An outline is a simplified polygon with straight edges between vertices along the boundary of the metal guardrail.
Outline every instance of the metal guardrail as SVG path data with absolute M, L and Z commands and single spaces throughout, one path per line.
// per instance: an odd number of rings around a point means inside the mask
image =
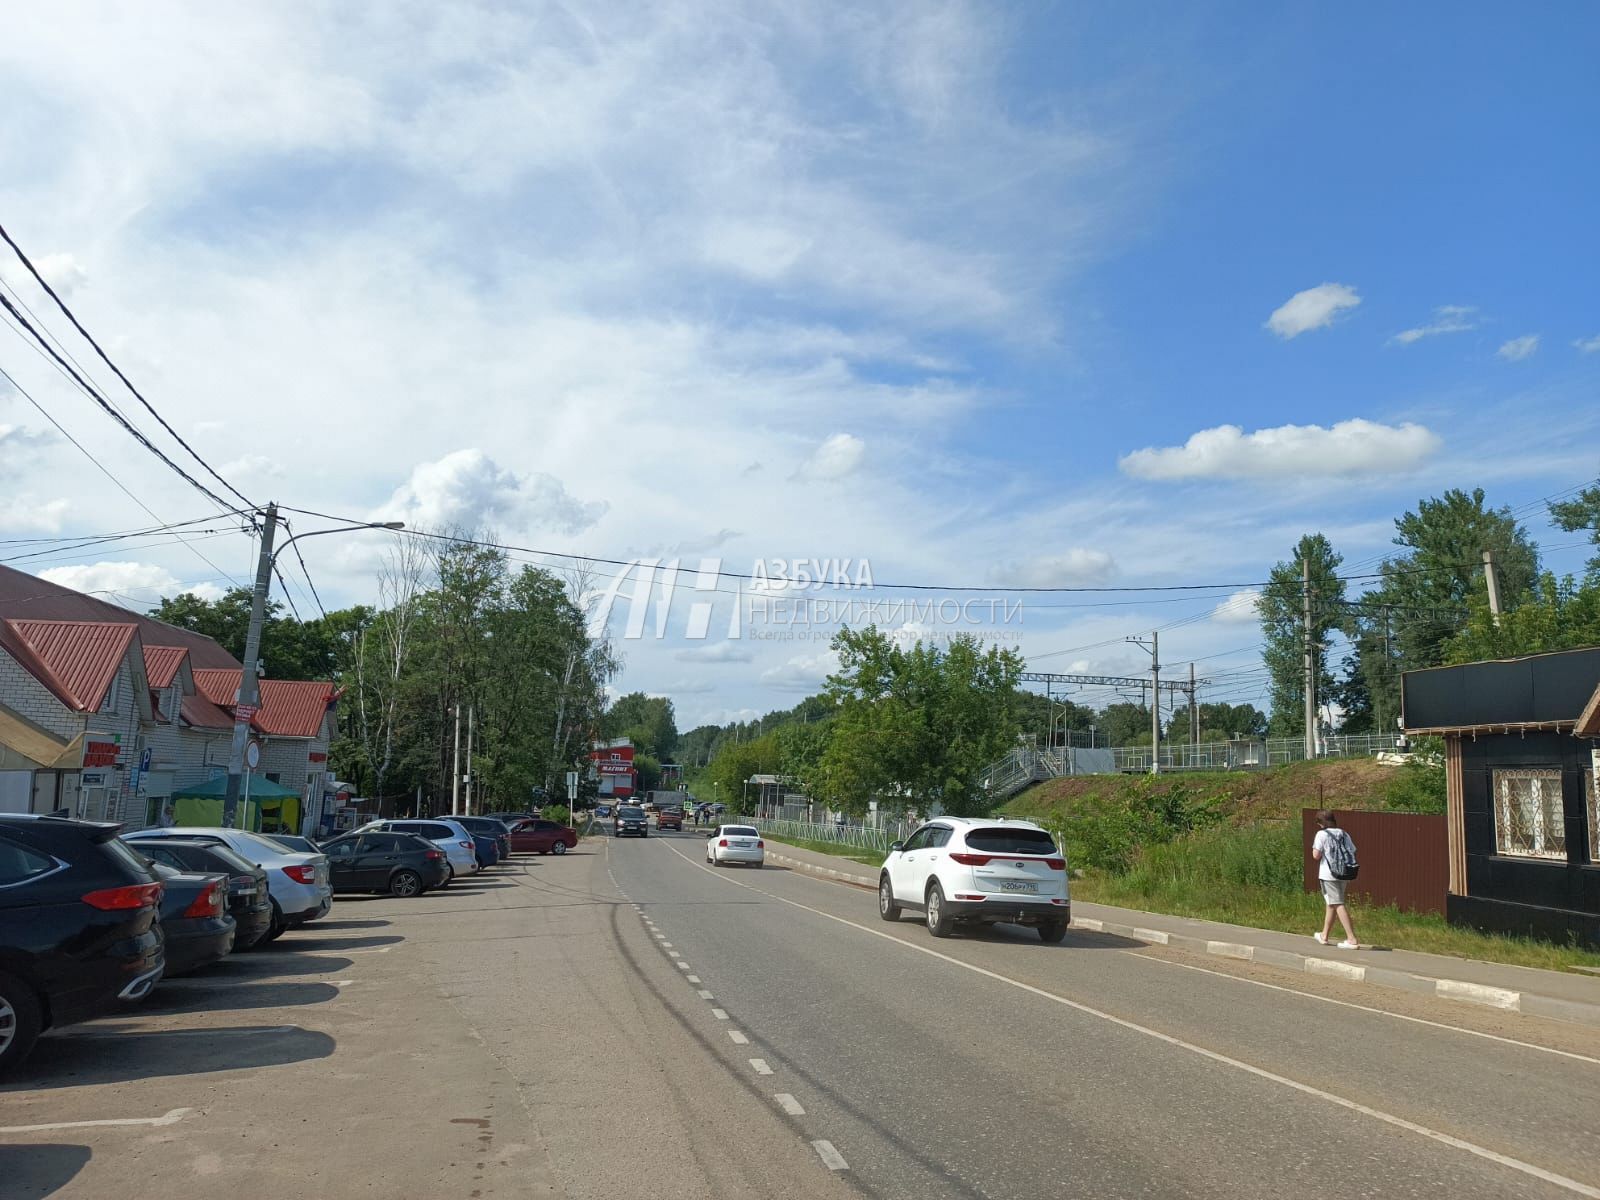
M 756 818 L 749 821 L 764 834 L 777 838 L 839 845 L 886 855 L 891 844 L 908 836 L 914 826 L 898 821 L 886 823 L 880 827 L 815 823 L 780 819 Z

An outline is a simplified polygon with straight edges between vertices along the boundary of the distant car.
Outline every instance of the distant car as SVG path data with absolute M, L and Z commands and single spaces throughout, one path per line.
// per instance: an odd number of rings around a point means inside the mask
M 495 841 L 497 850 L 497 862 L 509 859 L 512 849 L 509 836 L 509 822 L 494 817 L 476 816 L 460 816 L 453 818 L 477 837 L 489 837 Z
M 619 838 L 625 836 L 649 837 L 648 817 L 642 807 L 630 805 L 620 805 L 616 811 L 614 819 L 614 836 Z
M 879 914 L 885 921 L 898 921 L 902 907 L 922 911 L 930 934 L 945 938 L 960 924 L 1013 923 L 1035 927 L 1044 942 L 1063 942 L 1070 924 L 1070 898 L 1065 859 L 1050 833 L 1032 822 L 940 816 L 919 827 L 904 843 L 894 843 L 879 873 Z
M 423 819 L 380 820 L 368 823 L 353 832 L 383 831 L 412 833 L 424 837 L 445 853 L 451 871 L 444 887 L 456 876 L 469 876 L 480 870 L 474 839 L 469 831 L 452 818 L 429 818 Z
M 520 821 L 537 819 L 541 815 L 538 809 L 529 811 L 513 812 L 502 812 L 487 814 L 487 818 L 497 820 L 508 826 Z
M 233 951 L 244 951 L 260 942 L 271 929 L 272 906 L 267 873 L 225 845 L 201 843 L 182 838 L 147 838 L 137 841 L 137 852 L 149 859 L 176 869 L 201 872 L 221 872 L 229 877 L 228 910 L 235 923 Z
M 605 804 L 597 806 L 594 811 L 596 819 L 608 819 L 612 817 L 613 813 L 613 809 L 611 805 Z
M 322 846 L 330 864 L 332 882 L 335 892 L 385 892 L 399 898 L 410 898 L 442 885 L 449 879 L 449 865 L 444 851 L 425 838 L 412 833 L 371 831 L 349 834 L 330 840 Z
M 116 837 L 119 826 L 49 817 L 0 815 L 0 1076 L 22 1062 L 43 1030 L 88 1020 L 116 1007 L 118 1000 L 142 1000 L 161 976 L 166 961 L 158 914 L 162 887 L 149 866 Z
M 715 866 L 736 863 L 760 867 L 764 866 L 764 841 L 755 827 L 741 825 L 721 825 L 706 835 L 706 861 Z
M 271 833 L 264 833 L 263 836 L 281 844 L 287 848 L 302 853 L 321 853 L 320 845 L 308 838 L 285 834 Z
M 721 803 L 715 803 L 711 805 L 711 812 L 714 814 L 723 814 L 726 810 L 726 806 Z
M 263 835 L 235 828 L 182 826 L 135 831 L 123 836 L 132 845 L 151 838 L 179 838 L 228 846 L 247 860 L 262 867 L 267 873 L 272 912 L 271 926 L 262 942 L 271 942 L 287 930 L 321 918 L 331 910 L 332 894 L 326 857 L 320 853 L 309 854 L 293 851 Z
M 163 886 L 160 915 L 166 958 L 164 977 L 177 977 L 220 960 L 233 950 L 236 923 L 227 911 L 228 875 L 182 871 L 157 861 L 152 867 Z
M 683 830 L 684 814 L 681 807 L 662 807 L 657 810 L 656 817 L 658 830 L 674 829 L 679 831 Z
M 574 829 L 549 820 L 540 819 L 520 823 L 509 832 L 512 849 L 521 852 L 565 854 L 568 849 L 576 847 L 578 843 L 578 835 Z

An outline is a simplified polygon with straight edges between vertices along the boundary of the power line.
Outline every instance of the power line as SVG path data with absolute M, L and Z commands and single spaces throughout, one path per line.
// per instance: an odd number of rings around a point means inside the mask
M 29 272 L 79 333 L 90 345 L 101 359 L 177 443 L 214 478 L 248 507 L 254 507 L 252 502 L 224 478 L 179 435 L 129 379 L 82 324 L 74 313 L 41 274 L 5 228 L 0 224 L 0 236 L 10 247 Z
M 327 611 L 321 600 L 299 546 L 291 537 L 288 544 L 292 546 L 311 595 L 321 615 L 325 619 L 327 615 Z M 292 533 L 289 523 L 286 519 L 284 523 L 285 529 Z

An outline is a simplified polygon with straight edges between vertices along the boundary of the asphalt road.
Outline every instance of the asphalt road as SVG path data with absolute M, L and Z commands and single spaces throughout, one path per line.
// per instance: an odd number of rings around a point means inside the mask
M 642 840 L 592 840 L 564 858 L 526 856 L 481 878 L 414 900 L 340 898 L 330 920 L 158 990 L 151 1003 L 44 1039 L 22 1073 L 0 1087 L 0 1197 L 140 1200 L 297 1195 L 328 1197 L 649 1197 L 1600 1196 L 1600 1039 L 1587 1029 L 1394 995 L 1376 1012 L 1371 989 L 1208 960 L 1083 932 L 1052 948 L 1013 928 L 935 942 L 917 922 L 881 923 L 871 893 L 774 869 L 706 869 L 702 837 L 690 831 Z

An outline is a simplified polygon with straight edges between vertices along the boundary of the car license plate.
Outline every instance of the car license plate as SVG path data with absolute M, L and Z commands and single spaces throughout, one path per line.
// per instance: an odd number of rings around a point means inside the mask
M 735 848 L 746 849 L 753 848 L 754 844 L 752 841 L 746 840 L 732 842 Z
M 1037 891 L 1037 884 L 1033 882 L 1013 881 L 1000 881 L 999 886 L 1000 890 L 1010 892 L 1021 892 L 1032 893 Z

